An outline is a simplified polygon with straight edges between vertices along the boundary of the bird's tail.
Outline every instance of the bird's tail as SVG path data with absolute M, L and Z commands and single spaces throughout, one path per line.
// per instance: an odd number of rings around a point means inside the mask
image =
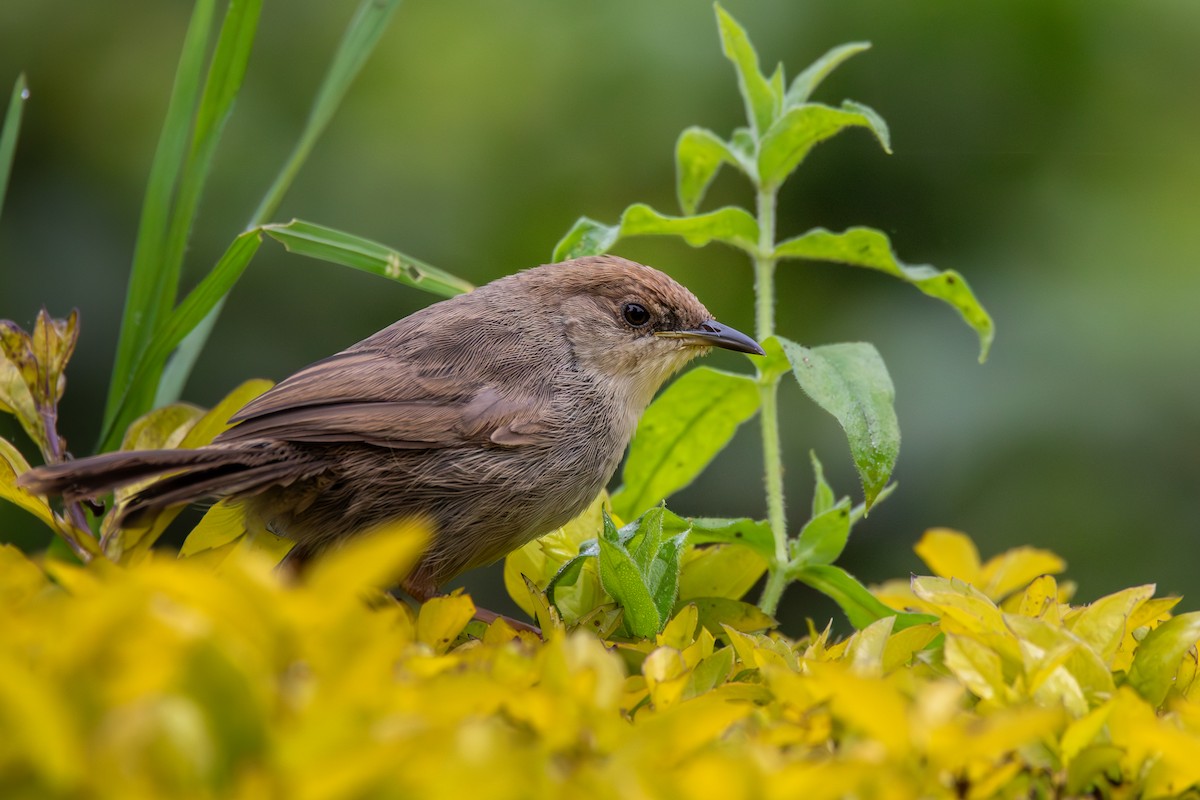
M 165 475 L 134 494 L 118 510 L 120 524 L 134 523 L 147 512 L 215 497 L 252 495 L 296 477 L 297 463 L 288 454 L 274 448 L 239 448 L 206 447 L 197 449 L 175 449 L 115 452 L 32 469 L 18 477 L 18 485 L 37 495 L 61 495 L 68 500 L 96 497 L 118 488 Z

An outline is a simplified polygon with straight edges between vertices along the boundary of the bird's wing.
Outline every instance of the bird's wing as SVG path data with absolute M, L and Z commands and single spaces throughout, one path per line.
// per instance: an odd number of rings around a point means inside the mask
M 411 362 L 393 358 L 376 350 L 353 350 L 343 352 L 307 367 L 246 405 L 230 420 L 236 425 L 216 439 L 219 443 L 260 439 L 321 443 L 358 442 L 399 449 L 452 447 L 460 444 L 489 442 L 502 446 L 516 446 L 538 442 L 548 429 L 539 409 L 545 406 L 535 394 L 515 395 L 483 380 L 473 380 L 461 374 L 420 374 Z

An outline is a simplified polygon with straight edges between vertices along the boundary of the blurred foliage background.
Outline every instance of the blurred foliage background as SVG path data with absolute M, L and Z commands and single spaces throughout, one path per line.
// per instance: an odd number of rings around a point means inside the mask
M 961 270 L 996 319 L 998 335 L 989 364 L 975 364 L 977 340 L 949 309 L 904 285 L 868 271 L 787 262 L 780 268 L 779 330 L 806 345 L 865 339 L 876 343 L 892 372 L 904 441 L 896 476 L 901 489 L 859 526 L 841 563 L 868 583 L 920 569 L 911 548 L 925 527 L 964 528 L 990 553 L 1026 542 L 1062 553 L 1085 601 L 1122 586 L 1154 581 L 1195 609 L 1200 372 L 1200 101 L 1200 3 L 1180 0 L 1135 5 L 1016 0 L 987 4 L 812 0 L 727 0 L 726 7 L 747 27 L 768 69 L 782 59 L 792 75 L 834 44 L 868 39 L 875 47 L 834 73 L 815 98 L 835 104 L 848 97 L 875 107 L 891 125 L 895 155 L 886 157 L 866 132 L 851 132 L 817 149 L 781 196 L 779 238 L 817 226 L 873 225 L 889 233 L 902 260 Z M 634 200 L 675 212 L 673 145 L 683 127 L 698 123 L 725 135 L 743 119 L 733 71 L 721 55 L 709 2 L 413 0 L 405 4 L 282 208 L 279 220 L 298 216 L 381 241 L 479 283 L 547 260 L 555 242 L 581 213 L 610 223 Z M 59 425 L 77 455 L 89 453 L 97 436 L 140 204 L 191 3 L 182 0 L 6 0 L 0 10 L 0 86 L 26 71 L 32 89 L 0 230 L 0 314 L 28 326 L 42 303 L 59 316 L 78 306 L 84 322 Z M 185 396 L 209 406 L 248 376 L 280 378 L 429 303 L 430 297 L 374 277 L 293 256 L 268 242 L 232 295 Z M 208 269 L 243 225 L 295 139 L 313 91 L 356 3 L 294 0 L 267 4 L 245 88 L 226 134 L 188 258 L 193 279 Z M 721 321 L 752 330 L 751 270 L 733 251 L 646 240 L 620 244 L 618 252 L 665 269 L 693 289 Z M 858 489 L 838 425 L 787 385 L 782 398 L 793 525 L 811 496 L 808 448 L 816 448 L 837 490 Z M 680 514 L 764 516 L 757 429 L 751 424 L 701 480 L 671 503 Z M 797 587 L 785 597 L 784 624 L 795 633 L 804 615 L 823 620 L 834 610 Z M 37 524 L 10 506 L 0 507 L 0 538 L 36 545 Z M 704 207 L 753 201 L 748 189 L 726 169 Z M 483 605 L 499 606 L 499 568 L 467 580 Z M 746 371 L 738 357 L 719 352 L 708 363 Z M 21 439 L 6 417 L 0 435 Z

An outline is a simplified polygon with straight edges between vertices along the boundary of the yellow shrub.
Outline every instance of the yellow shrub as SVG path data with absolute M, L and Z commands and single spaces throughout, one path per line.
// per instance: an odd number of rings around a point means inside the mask
M 1045 571 L 1063 567 L 1042 551 L 1015 551 L 983 566 L 962 534 L 934 531 L 917 548 L 938 575 L 883 589 L 891 600 L 933 613 L 940 622 L 896 630 L 890 617 L 840 642 L 816 631 L 801 640 L 726 630 L 717 638 L 700 624 L 696 606 L 685 605 L 653 643 L 611 646 L 589 634 L 547 630 L 545 642 L 505 625 L 469 623 L 475 607 L 463 594 L 434 600 L 415 612 L 378 591 L 411 565 L 423 541 L 422 531 L 404 528 L 365 538 L 323 560 L 300 585 L 288 585 L 250 550 L 235 552 L 215 571 L 203 562 L 152 555 L 134 566 L 36 564 L 9 546 L 0 552 L 0 797 L 490 798 L 577 797 L 757 798 L 890 797 L 1165 796 L 1200 783 L 1200 708 L 1192 700 L 1198 615 L 1168 616 L 1173 600 L 1153 600 L 1153 587 L 1136 587 L 1078 608 L 1067 604 Z

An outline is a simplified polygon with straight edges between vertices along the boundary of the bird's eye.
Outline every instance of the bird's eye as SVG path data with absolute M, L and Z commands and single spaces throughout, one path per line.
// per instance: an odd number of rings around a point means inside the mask
M 647 324 L 651 318 L 650 312 L 643 306 L 637 303 L 626 303 L 622 310 L 623 316 L 626 322 L 634 327 L 641 327 Z

